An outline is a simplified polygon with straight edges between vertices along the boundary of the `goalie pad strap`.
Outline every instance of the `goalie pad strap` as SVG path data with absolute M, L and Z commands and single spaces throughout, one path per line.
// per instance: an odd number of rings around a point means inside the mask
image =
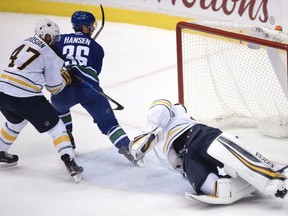
M 219 179 L 216 184 L 217 184 L 217 196 L 203 195 L 197 195 L 193 193 L 190 193 L 186 192 L 185 195 L 188 199 L 195 199 L 202 202 L 210 204 L 218 204 L 225 205 L 233 203 L 245 197 L 254 192 L 255 192 L 256 189 L 242 179 L 240 178 L 235 178 L 237 179 L 231 178 L 233 179 Z

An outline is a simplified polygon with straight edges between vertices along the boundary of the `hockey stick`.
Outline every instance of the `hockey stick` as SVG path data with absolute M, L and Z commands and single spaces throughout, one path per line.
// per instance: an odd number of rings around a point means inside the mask
M 107 95 L 103 92 L 101 92 L 96 89 L 89 83 L 83 79 L 78 76 L 79 75 L 74 75 L 75 77 L 76 78 L 81 82 L 90 88 L 94 91 L 96 92 L 110 101 L 116 105 L 117 107 L 112 110 L 123 110 L 124 108 L 123 106 L 113 99 Z
M 100 5 L 102 17 L 102 23 L 100 28 L 96 33 L 93 38 L 93 40 L 95 40 L 101 32 L 104 27 L 105 21 L 105 17 L 104 10 L 101 4 Z

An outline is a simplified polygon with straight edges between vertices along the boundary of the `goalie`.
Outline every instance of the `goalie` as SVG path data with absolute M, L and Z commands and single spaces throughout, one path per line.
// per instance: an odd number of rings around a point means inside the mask
M 225 133 L 218 129 L 197 122 L 188 115 L 184 106 L 180 104 L 176 104 L 172 105 L 170 101 L 163 99 L 153 101 L 148 113 L 148 122 L 147 127 L 143 133 L 135 138 L 130 144 L 130 150 L 132 155 L 138 160 L 143 159 L 146 154 L 153 149 L 157 157 L 162 164 L 181 173 L 186 176 L 189 182 L 194 189 L 192 193 L 186 193 L 186 197 L 196 199 L 207 203 L 216 204 L 227 204 L 232 203 L 246 196 L 255 192 L 259 193 L 264 196 L 271 198 L 275 197 L 284 198 L 287 192 L 286 186 L 287 178 L 284 170 L 288 167 L 272 162 L 260 153 L 249 146 L 244 144 L 237 138 Z M 224 176 L 220 176 L 219 172 L 223 168 L 224 172 Z

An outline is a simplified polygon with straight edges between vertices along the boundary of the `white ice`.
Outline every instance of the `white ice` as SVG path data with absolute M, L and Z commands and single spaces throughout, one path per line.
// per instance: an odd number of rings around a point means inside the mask
M 148 157 L 149 163 L 145 168 L 132 167 L 124 157 L 119 155 L 106 136 L 101 134 L 89 115 L 79 105 L 72 109 L 74 124 L 74 135 L 76 140 L 78 156 L 77 160 L 85 169 L 83 181 L 77 184 L 69 177 L 47 134 L 40 134 L 29 124 L 22 132 L 9 152 L 20 156 L 18 166 L 0 170 L 0 216 L 57 216 L 120 215 L 126 216 L 163 215 L 167 216 L 182 215 L 214 215 L 271 215 L 282 216 L 287 215 L 288 209 L 287 199 L 261 199 L 254 197 L 248 197 L 230 206 L 213 206 L 188 200 L 184 196 L 184 192 L 190 190 L 190 185 L 186 180 L 177 174 L 160 166 L 152 153 Z M 102 73 L 100 77 L 102 86 L 107 94 L 125 106 L 124 111 L 114 111 L 120 123 L 132 139 L 145 123 L 147 110 L 151 101 L 160 98 L 167 98 L 173 101 L 177 102 L 176 37 L 175 32 L 166 30 L 133 25 L 107 22 L 97 41 L 104 47 L 106 53 Z M 62 33 L 71 32 L 70 18 L 38 15 L 30 15 L 7 13 L 0 13 L 1 38 L 0 69 L 4 69 L 8 63 L 10 55 L 17 42 L 32 35 L 35 22 L 42 17 L 51 18 L 59 24 Z M 241 129 L 233 128 L 226 131 L 232 134 L 237 135 L 245 141 L 256 147 L 272 160 L 288 164 L 288 139 L 278 140 L 261 136 L 253 129 Z M 0 113 L 0 120 L 1 126 L 6 121 Z

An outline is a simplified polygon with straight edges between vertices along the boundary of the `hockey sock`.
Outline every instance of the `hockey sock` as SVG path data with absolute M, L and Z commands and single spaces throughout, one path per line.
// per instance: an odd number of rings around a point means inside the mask
M 3 151 L 7 152 L 10 147 L 16 139 L 23 128 L 27 125 L 28 122 L 29 121 L 25 120 L 18 124 L 14 124 L 9 122 L 6 122 L 0 132 L 0 151 Z
M 109 130 L 108 135 L 108 136 L 110 140 L 116 148 L 120 149 L 123 145 L 124 146 L 127 148 L 128 151 L 129 147 L 130 140 L 123 129 L 118 125 L 116 125 Z
M 69 112 L 63 114 L 59 114 L 59 118 L 61 118 L 61 120 L 62 120 L 64 124 L 67 129 L 68 131 L 68 129 L 72 131 L 72 117 L 70 111 L 67 111 Z
M 71 142 L 67 133 L 66 130 L 65 126 L 61 120 L 59 120 L 57 124 L 51 129 L 48 132 L 48 133 L 51 137 L 53 140 L 54 146 L 56 147 L 57 151 L 61 156 L 65 154 L 69 154 L 72 157 L 76 156 L 75 155 L 75 153 L 72 148 Z

